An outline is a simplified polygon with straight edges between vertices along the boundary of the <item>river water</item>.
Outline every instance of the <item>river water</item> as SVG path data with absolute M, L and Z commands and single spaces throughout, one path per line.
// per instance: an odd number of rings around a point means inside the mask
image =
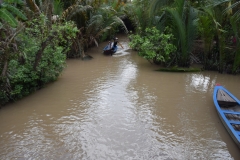
M 0 109 L 0 160 L 12 159 L 65 160 L 77 160 L 81 159 L 92 160 L 169 160 L 218 159 L 223 160 L 240 159 L 240 151 L 222 124 L 214 107 L 212 98 L 213 88 L 216 83 L 220 83 L 240 98 L 240 77 L 236 76 L 206 71 L 198 73 L 177 73 L 157 72 L 158 66 L 152 65 L 128 48 L 128 39 L 124 36 L 118 37 L 124 48 L 119 50 L 114 56 L 104 56 L 101 52 L 106 43 L 102 43 L 99 47 L 92 48 L 87 53 L 95 58 L 89 61 L 82 61 L 78 59 L 67 61 L 67 67 L 57 81 L 21 100 Z

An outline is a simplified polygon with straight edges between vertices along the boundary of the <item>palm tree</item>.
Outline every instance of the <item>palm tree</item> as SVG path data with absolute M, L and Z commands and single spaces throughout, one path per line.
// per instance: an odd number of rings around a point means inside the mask
M 14 4 L 23 5 L 22 1 L 20 0 L 15 1 L 13 0 L 9 0 L 6 2 L 0 2 L 0 35 L 2 35 L 0 38 L 0 55 L 1 53 L 0 66 L 2 78 L 6 76 L 6 71 L 8 66 L 9 58 L 11 55 L 11 53 L 12 51 L 17 49 L 17 45 L 15 41 L 15 38 L 19 32 L 23 29 L 23 26 L 21 24 L 19 29 L 18 25 L 19 27 L 19 23 L 15 16 L 23 20 L 25 20 L 27 19 L 25 15 L 18 9 L 14 6 Z M 1 23 L 2 21 L 3 25 L 1 27 Z M 18 29 L 13 29 L 13 28 L 17 28 Z
M 201 7 L 202 15 L 203 15 L 209 19 L 211 24 L 212 24 L 211 29 L 205 27 L 205 33 L 210 31 L 211 30 L 214 35 L 214 40 L 216 43 L 216 47 L 217 51 L 215 51 L 217 55 L 213 58 L 215 62 L 215 64 L 218 64 L 218 70 L 221 74 L 223 72 L 225 67 L 227 67 L 227 65 L 226 58 L 230 58 L 226 56 L 226 40 L 228 35 L 226 30 L 223 30 L 230 24 L 230 20 L 232 19 L 231 23 L 234 31 L 235 31 L 235 36 L 237 39 L 237 25 L 233 24 L 236 22 L 237 18 L 237 14 L 238 10 L 233 16 L 231 16 L 232 8 L 237 6 L 238 2 L 237 2 L 232 5 L 230 0 L 210 0 L 212 1 L 208 1 L 208 5 Z M 236 57 L 234 61 L 234 65 L 232 66 L 239 66 L 239 61 L 236 61 L 238 55 L 236 52 Z M 210 38 L 208 34 L 203 37 L 205 40 Z M 206 57 L 207 55 L 205 52 L 205 65 L 207 64 L 206 62 L 208 57 Z M 211 43 L 210 41 L 208 42 L 205 41 L 205 43 Z
M 135 31 L 139 34 L 144 33 L 145 29 L 150 26 L 152 25 L 151 19 L 149 14 L 149 10 L 150 4 L 151 4 L 149 0 L 133 0 L 132 3 L 126 3 L 123 8 L 123 10 L 122 10 L 125 16 L 131 21 L 132 25 L 133 26 Z
M 234 32 L 234 36 L 236 39 L 236 49 L 234 59 L 232 71 L 232 73 L 236 74 L 238 69 L 239 69 L 240 65 L 240 46 L 239 25 L 238 26 L 240 19 L 240 10 L 239 12 L 240 1 L 237 1 L 233 3 L 230 2 L 233 2 L 229 0 L 229 4 L 224 13 L 227 13 L 231 15 L 230 20 L 231 25 Z
M 89 5 L 86 5 L 86 2 L 83 3 L 79 2 L 69 7 L 62 13 L 61 18 L 61 19 L 66 20 L 74 20 L 77 25 L 79 29 L 79 33 L 78 38 L 74 40 L 75 47 L 78 51 L 74 51 L 79 55 L 84 56 L 84 48 L 87 48 L 93 44 L 98 45 L 99 40 L 100 42 L 100 37 L 107 33 L 109 33 L 114 32 L 119 25 L 123 26 L 123 28 L 127 31 L 126 27 L 121 19 L 117 16 L 117 12 L 111 7 L 109 6 L 103 5 L 99 7 L 95 8 Z
M 179 66 L 188 67 L 190 64 L 190 53 L 192 49 L 193 40 L 196 38 L 197 14 L 197 10 L 191 6 L 187 0 L 175 0 L 174 2 L 170 0 L 161 1 L 153 0 L 152 3 L 152 7 L 150 12 L 153 16 L 157 17 L 156 16 L 160 17 L 158 21 L 158 26 L 162 26 L 157 28 L 163 28 L 166 26 L 170 26 L 172 29 L 175 39 L 175 45 L 178 49 L 175 56 L 177 62 Z
M 25 15 L 17 8 L 16 8 L 14 4 L 23 5 L 23 2 L 20 0 L 8 0 L 7 2 L 1 1 L 0 2 L 0 22 L 4 22 L 8 23 L 11 27 L 17 27 L 18 25 L 17 18 L 16 20 L 15 16 L 23 20 L 26 20 L 27 19 Z
M 128 32 L 128 31 L 124 23 L 121 19 L 121 18 L 117 16 L 117 12 L 111 7 L 105 6 L 101 7 L 96 11 L 94 12 L 90 16 L 86 26 L 86 34 L 89 39 L 89 43 L 96 42 L 103 34 L 108 33 L 113 33 L 114 35 L 115 30 L 119 25 L 123 27 L 126 32 Z
M 233 66 L 232 71 L 232 73 L 236 74 L 238 69 L 239 69 L 240 65 L 240 40 L 239 31 L 239 27 L 237 23 L 237 20 L 233 18 L 236 18 L 234 17 L 231 18 L 231 23 L 233 30 L 235 34 L 234 36 L 236 39 L 236 49 L 235 53 Z
M 203 59 L 204 60 L 203 64 L 205 69 L 209 69 L 213 67 L 213 61 L 211 64 L 212 58 L 211 53 L 213 46 L 213 41 L 215 33 L 215 29 L 211 26 L 214 26 L 214 23 L 211 16 L 209 14 L 205 14 L 205 12 L 201 12 L 203 13 L 199 14 L 198 30 L 200 35 L 203 42 L 203 48 L 204 52 Z

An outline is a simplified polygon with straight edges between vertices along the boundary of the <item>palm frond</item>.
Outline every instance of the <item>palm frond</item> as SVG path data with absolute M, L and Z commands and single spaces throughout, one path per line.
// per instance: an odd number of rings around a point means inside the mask
M 111 27 L 113 26 L 108 26 L 106 27 L 101 29 L 96 35 L 96 37 L 98 37 L 104 34 L 105 33 L 106 33 L 114 28 Z
M 235 73 L 237 72 L 237 69 L 240 65 L 240 45 L 237 45 L 237 50 L 235 54 L 233 66 L 232 72 Z M 232 17 L 230 20 L 230 22 L 232 26 L 233 30 L 235 34 L 235 37 L 237 38 L 237 42 L 238 44 L 240 39 L 239 36 L 238 29 L 237 20 L 236 22 L 235 17 Z
M 27 17 L 19 10 L 15 7 L 10 5 L 6 5 L 6 9 L 9 11 L 11 11 L 11 13 L 15 14 L 15 15 L 23 20 L 27 20 Z
M 84 13 L 89 10 L 90 10 L 94 9 L 92 7 L 87 5 L 88 6 L 76 5 L 78 4 L 74 5 L 73 5 L 67 8 L 62 14 L 62 18 L 66 20 L 71 20 L 72 17 L 79 13 Z
M 183 23 L 182 18 L 179 14 L 179 12 L 174 9 L 170 8 L 167 8 L 166 11 L 167 12 L 171 15 L 173 23 L 175 27 L 178 32 L 176 33 L 179 35 L 175 36 L 177 35 L 174 36 L 180 38 L 180 42 L 182 55 L 184 58 L 187 54 L 187 50 L 186 37 L 186 31 L 184 21 Z
M 154 15 L 154 13 L 160 10 L 162 9 L 160 8 L 163 8 L 168 5 L 169 5 L 169 0 L 160 0 L 162 1 L 157 0 L 153 0 L 152 2 L 151 0 L 150 9 L 150 15 Z
M 64 6 L 63 2 L 60 1 L 62 0 L 54 0 L 53 5 L 54 10 L 53 13 L 55 15 L 60 15 L 63 11 L 63 6 Z
M 128 33 L 128 30 L 121 18 L 120 18 L 117 16 L 113 16 L 113 18 L 114 22 L 118 23 L 116 24 L 122 26 L 126 33 Z
M 107 16 L 108 15 L 109 16 L 118 14 L 117 13 L 117 12 L 113 7 L 109 6 L 103 6 L 99 8 L 98 7 L 98 12 L 96 12 Z
M 208 2 L 208 3 L 206 7 L 214 7 L 220 5 L 224 3 L 229 2 L 229 0 L 211 0 L 209 1 Z
M 152 20 L 155 21 L 153 23 L 156 27 L 158 30 L 163 31 L 164 31 L 164 30 L 166 26 L 166 21 L 167 19 L 165 15 L 165 11 L 161 14 L 163 15 L 158 16 L 154 16 L 156 17 Z
M 185 0 L 176 0 L 174 6 L 179 14 L 179 16 L 180 14 L 183 19 L 184 14 L 184 10 L 186 7 L 185 8 L 187 1 Z
M 13 3 L 21 5 L 24 5 L 24 2 L 21 0 L 4 0 L 5 3 L 10 3 L 8 4 Z
M 239 38 L 238 33 L 238 25 L 237 25 L 235 17 L 232 17 L 230 20 L 230 22 L 232 26 L 232 28 L 234 32 L 236 37 Z
M 228 9 L 232 9 L 238 5 L 240 4 L 240 1 L 239 1 L 237 2 L 236 2 L 228 7 L 226 10 Z
M 18 24 L 16 20 L 11 13 L 7 10 L 3 8 L 1 8 L 0 11 L 0 19 L 4 20 L 6 22 L 12 27 L 16 27 Z
M 197 33 L 197 25 L 198 21 L 197 16 L 197 10 L 192 7 L 189 7 L 188 17 L 187 24 L 187 46 L 188 54 L 192 49 L 194 40 L 195 40 Z
M 226 14 L 228 11 L 233 9 L 239 5 L 240 5 L 240 1 L 239 1 L 237 2 L 236 2 L 226 8 L 223 12 L 223 14 Z M 234 18 L 233 19 L 237 21 L 239 21 L 240 17 L 240 12 L 238 9 L 233 15 Z
M 102 26 L 103 26 L 104 20 L 102 15 L 96 15 L 92 16 L 88 23 L 87 27 L 87 31 L 90 35 L 91 33 L 94 34 L 99 31 Z

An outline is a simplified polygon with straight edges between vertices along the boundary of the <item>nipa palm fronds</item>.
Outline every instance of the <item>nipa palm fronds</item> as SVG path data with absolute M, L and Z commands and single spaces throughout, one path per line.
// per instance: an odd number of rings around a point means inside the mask
M 151 16 L 155 15 L 155 13 L 159 11 L 163 8 L 167 6 L 165 5 L 169 5 L 169 0 L 160 0 L 162 1 L 156 0 L 152 0 L 150 5 L 150 9 L 149 12 Z
M 187 50 L 186 45 L 186 29 L 183 21 L 182 20 L 181 15 L 179 15 L 179 11 L 178 13 L 175 9 L 171 8 L 167 8 L 165 11 L 169 14 L 170 14 L 170 15 L 172 19 L 172 23 L 177 30 L 177 33 L 176 31 L 175 35 L 176 38 L 177 36 L 180 40 L 181 46 L 181 50 L 183 54 L 186 54 Z M 176 35 L 176 34 L 178 34 L 180 35 Z
M 19 10 L 15 7 L 11 5 L 7 5 L 6 8 L 9 12 L 10 10 L 10 12 L 18 17 L 23 20 L 27 20 L 26 16 Z
M 188 14 L 187 18 L 188 17 L 186 24 L 187 23 L 186 27 L 187 26 L 186 30 L 187 34 L 186 41 L 187 39 L 187 48 L 188 54 L 192 51 L 193 43 L 196 38 L 197 34 L 197 27 L 198 21 L 197 14 L 197 10 L 190 6 L 189 7 L 187 11 L 188 12 L 187 16 Z
M 0 11 L 0 20 L 2 20 L 6 22 L 12 27 L 16 27 L 18 24 L 15 18 L 14 17 L 8 10 L 4 9 L 1 8 Z
M 232 9 L 238 6 L 239 4 L 240 6 L 240 1 L 236 2 L 232 4 L 230 3 L 231 1 L 229 2 L 229 6 L 225 9 L 223 13 L 225 14 L 228 13 L 232 13 Z M 233 14 L 233 18 L 235 21 L 239 21 L 240 17 L 240 10 L 238 10 Z
M 211 7 L 209 6 L 214 7 L 224 3 L 231 1 L 229 0 L 209 0 L 208 3 L 207 7 Z
M 22 5 L 25 3 L 21 0 L 4 0 L 5 3 L 7 3 L 11 4 L 9 3 L 14 4 L 12 3 Z
M 117 16 L 113 16 L 112 18 L 114 22 L 118 25 L 122 26 L 122 27 L 125 31 L 125 33 L 128 33 L 128 30 L 121 18 L 120 18 Z
M 1 4 L 0 13 L 0 20 L 2 20 L 6 22 L 12 27 L 16 27 L 18 24 L 16 18 L 13 16 L 15 16 L 23 20 L 26 20 L 27 19 L 25 15 L 19 10 L 15 7 L 9 3 L 10 4 L 6 3 L 2 3 L 4 4 Z
M 63 6 L 64 6 L 63 2 L 60 1 L 62 0 L 54 0 L 53 4 L 54 8 L 53 14 L 56 15 L 60 15 L 63 11 Z
M 102 15 L 94 15 L 89 21 L 87 25 L 88 30 L 87 31 L 89 34 L 98 32 L 100 30 L 104 23 L 104 20 Z
M 67 20 L 71 20 L 71 18 L 75 15 L 79 13 L 86 13 L 87 11 L 92 9 L 92 7 L 87 5 L 88 6 L 84 6 L 76 4 L 74 5 L 73 5 L 67 8 L 62 14 L 62 19 Z

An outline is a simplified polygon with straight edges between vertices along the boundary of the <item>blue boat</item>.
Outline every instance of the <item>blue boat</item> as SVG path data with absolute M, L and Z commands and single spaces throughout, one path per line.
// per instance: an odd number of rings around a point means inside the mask
M 213 98 L 213 100 L 217 111 L 220 118 L 222 122 L 234 141 L 235 141 L 239 148 L 240 148 L 240 100 L 239 100 L 232 94 L 226 89 L 222 86 L 218 84 L 214 87 Z
M 104 47 L 103 52 L 105 55 L 112 55 L 117 51 L 118 47 L 116 45 L 114 48 L 110 47 L 114 44 L 109 45 L 111 44 L 108 44 L 108 45 Z

